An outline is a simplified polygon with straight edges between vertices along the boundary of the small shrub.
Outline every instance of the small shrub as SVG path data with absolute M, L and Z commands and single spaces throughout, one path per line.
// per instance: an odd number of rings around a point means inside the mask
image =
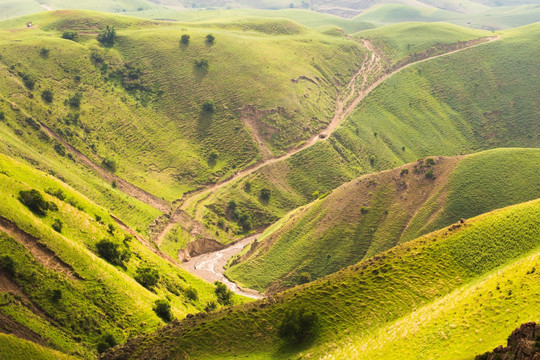
M 237 208 L 237 204 L 235 200 L 230 200 L 228 204 L 228 208 L 232 209 L 233 210 Z
M 217 303 L 215 301 L 211 301 L 207 303 L 204 309 L 205 312 L 209 312 L 213 311 L 217 309 Z
M 115 230 L 114 225 L 110 224 L 108 224 L 108 229 L 107 231 L 112 235 L 113 235 Z
M 262 188 L 260 192 L 260 198 L 263 200 L 268 201 L 270 199 L 271 195 L 271 190 L 267 188 Z
M 68 98 L 67 102 L 71 107 L 76 108 L 80 108 L 81 103 L 83 95 L 82 92 L 78 91 L 70 97 Z
M 113 265 L 124 266 L 124 262 L 129 261 L 130 255 L 129 250 L 126 249 L 122 250 L 120 249 L 120 245 L 112 242 L 111 240 L 104 239 L 99 242 L 96 245 L 97 250 L 99 255 Z
M 32 189 L 27 191 L 20 191 L 18 199 L 22 203 L 27 207 L 34 213 L 40 216 L 45 216 L 50 207 L 50 203 L 45 200 L 42 195 L 38 190 Z
M 304 307 L 300 308 L 297 308 L 286 311 L 285 316 L 278 328 L 278 336 L 287 342 L 293 344 L 299 344 L 306 340 L 315 336 L 318 323 L 318 317 L 314 312 L 306 311 Z
M 135 280 L 147 289 L 151 289 L 156 286 L 158 282 L 160 277 L 157 269 L 150 267 L 146 266 L 144 267 L 139 267 L 136 272 Z
M 214 102 L 211 100 L 205 100 L 202 106 L 202 110 L 207 113 L 213 113 L 215 110 Z
M 63 190 L 61 189 L 54 189 L 48 188 L 50 189 L 46 189 L 45 192 L 50 195 L 55 197 L 60 200 L 63 201 L 65 200 L 66 196 Z
M 27 124 L 33 128 L 35 130 L 39 130 L 41 126 L 40 125 L 38 122 L 31 117 L 27 117 L 25 120 Z
M 435 177 L 434 173 L 432 169 L 429 170 L 425 173 L 425 177 L 431 180 L 435 179 Z
M 407 169 L 402 169 L 400 173 L 400 177 L 401 176 L 405 175 L 409 173 L 409 170 Z
M 251 182 L 247 181 L 244 184 L 244 191 L 248 193 L 251 191 Z
M 108 170 L 113 173 L 116 172 L 117 168 L 117 164 L 115 159 L 111 157 L 107 156 L 102 161 L 102 166 Z
M 106 334 L 99 342 L 97 346 L 97 350 L 100 354 L 113 347 L 117 345 L 117 341 L 116 340 L 112 334 Z
M 95 213 L 95 218 L 97 222 L 101 222 L 102 218 L 100 215 L 96 214 Z
M 58 303 L 62 298 L 62 291 L 59 289 L 54 289 L 51 294 L 51 301 L 54 303 Z
M 157 316 L 158 316 L 166 322 L 170 322 L 173 318 L 170 304 L 165 300 L 160 299 L 155 301 L 155 305 L 153 309 Z
M 39 55 L 45 58 L 48 57 L 49 53 L 50 53 L 50 49 L 49 49 L 45 47 L 41 48 Z
M 113 180 L 111 184 L 112 188 L 115 188 L 116 190 L 117 186 L 117 181 L 115 180 Z
M 209 65 L 208 61 L 206 59 L 202 59 L 200 60 L 196 60 L 195 59 L 194 64 L 197 69 L 206 70 L 208 69 Z
M 0 120 L 5 120 L 5 113 L 2 111 L 0 111 Z
M 63 32 L 62 37 L 64 39 L 75 41 L 78 37 L 78 33 L 75 31 L 70 31 L 68 30 Z
M 214 149 L 210 151 L 209 158 L 209 162 L 212 163 L 216 163 L 217 160 L 219 156 L 219 152 L 216 150 Z
M 52 225 L 52 228 L 56 231 L 60 233 L 61 233 L 63 225 L 63 222 L 59 219 L 55 219 Z
M 233 294 L 226 286 L 226 285 L 218 281 L 217 280 L 214 284 L 216 285 L 215 293 L 217 297 L 218 302 L 223 305 L 232 305 L 233 303 L 232 294 Z
M 14 277 L 16 272 L 16 266 L 14 261 L 10 256 L 6 255 L 5 255 L 1 257 L 0 258 L 0 269 L 6 272 L 10 277 Z
M 367 214 L 369 212 L 369 208 L 365 207 L 361 207 L 360 211 L 361 211 L 362 214 Z
M 60 156 L 65 156 L 66 154 L 66 149 L 63 144 L 59 143 L 56 143 L 53 148 Z
M 373 166 L 375 162 L 376 159 L 374 155 L 371 155 L 369 159 L 371 165 Z
M 187 298 L 192 301 L 197 301 L 198 299 L 198 294 L 197 289 L 193 288 L 194 287 L 190 287 L 186 289 L 185 292 Z
M 207 34 L 206 37 L 206 43 L 210 44 L 214 44 L 215 40 L 215 36 L 214 36 L 211 34 Z
M 51 90 L 44 90 L 41 95 L 42 98 L 45 102 L 50 103 L 53 101 L 53 94 Z
M 184 45 L 188 45 L 190 40 L 190 35 L 184 34 L 181 36 L 180 43 Z
M 98 41 L 106 45 L 113 45 L 116 41 L 116 31 L 114 26 L 107 25 L 105 30 L 99 33 L 98 37 Z
M 432 158 L 427 158 L 426 160 L 426 164 L 430 166 L 433 165 L 435 165 L 435 160 Z
M 35 86 L 36 81 L 35 80 L 33 77 L 27 74 L 23 74 L 21 73 L 18 75 L 20 75 L 22 79 L 25 86 L 26 87 L 30 90 L 33 90 Z

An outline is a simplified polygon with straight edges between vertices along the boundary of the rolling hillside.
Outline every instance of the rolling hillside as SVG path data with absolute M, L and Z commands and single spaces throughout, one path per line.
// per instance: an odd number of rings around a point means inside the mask
M 31 168 L 13 159 L 0 154 L 0 174 L 2 186 L 0 190 L 0 300 L 0 331 L 81 358 L 93 358 L 105 336 L 111 336 L 119 343 L 135 335 L 154 331 L 164 323 L 153 310 L 156 300 L 165 298 L 170 305 L 173 316 L 183 318 L 187 314 L 202 311 L 209 302 L 216 302 L 213 286 L 187 273 L 175 262 L 155 249 L 147 240 L 127 228 L 106 210 L 52 176 Z M 30 346 L 17 343 L 12 337 L 3 336 L 0 343 L 13 345 L 13 351 Z M 156 281 L 144 280 L 143 274 L 150 274 Z
M 540 240 L 539 216 L 540 201 L 536 200 L 486 214 L 421 237 L 307 285 L 294 288 L 268 299 L 176 323 L 150 336 L 136 339 L 107 355 L 105 359 L 182 359 L 186 358 L 225 359 L 238 357 L 255 359 L 312 357 L 317 358 L 333 358 L 384 359 L 390 354 L 396 359 L 427 358 L 449 359 L 470 358 L 503 342 L 509 332 L 525 321 L 538 321 L 538 275 Z M 288 346 L 276 334 L 287 309 L 304 307 L 318 315 L 318 330 L 314 338 L 297 346 Z
M 294 211 L 264 232 L 237 265 L 231 267 L 226 273 L 228 277 L 243 286 L 261 291 L 267 290 L 274 291 L 327 275 L 347 266 L 372 257 L 385 250 L 456 222 L 463 218 L 470 218 L 498 208 L 540 198 L 540 151 L 536 149 L 497 149 L 466 156 L 427 158 L 395 169 L 361 177 L 339 187 L 326 197 Z
M 533 40 L 540 31 L 540 26 L 532 25 L 521 29 L 504 32 L 498 40 L 410 66 L 388 78 L 362 101 L 340 127 L 325 140 L 321 141 L 281 162 L 264 167 L 236 182 L 221 188 L 210 194 L 204 193 L 191 201 L 187 210 L 211 229 L 216 229 L 220 223 L 232 228 L 236 222 L 226 213 L 229 202 L 234 201 L 239 212 L 251 212 L 254 229 L 264 228 L 283 216 L 289 211 L 312 201 L 314 197 L 324 195 L 344 183 L 364 174 L 391 168 L 429 156 L 447 156 L 464 154 L 497 147 L 539 147 L 540 131 L 537 120 L 540 109 L 535 93 L 540 92 L 534 69 L 538 68 L 540 49 Z M 365 34 L 359 33 L 357 37 L 381 35 L 379 40 L 371 38 L 372 43 L 381 43 L 383 48 L 392 47 L 394 51 L 380 50 L 395 57 L 387 57 L 386 64 L 399 62 L 410 43 L 396 33 L 392 42 L 383 31 L 368 30 Z M 406 32 L 424 28 L 426 35 L 424 39 L 416 37 L 420 43 L 428 44 L 429 27 L 412 25 L 396 27 Z M 260 192 L 264 187 L 271 191 L 270 201 L 261 201 Z M 404 58 L 416 58 L 414 53 Z

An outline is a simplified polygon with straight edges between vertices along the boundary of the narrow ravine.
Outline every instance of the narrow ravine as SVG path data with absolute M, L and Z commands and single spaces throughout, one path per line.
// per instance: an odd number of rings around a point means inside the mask
M 225 249 L 200 255 L 192 258 L 183 264 L 184 268 L 191 273 L 196 275 L 208 282 L 213 283 L 219 281 L 225 284 L 229 289 L 237 294 L 245 296 L 250 298 L 259 299 L 265 296 L 255 290 L 242 288 L 227 278 L 224 274 L 225 270 L 225 266 L 230 258 L 242 251 L 243 248 L 248 245 L 258 237 L 258 235 L 254 235 L 238 241 Z

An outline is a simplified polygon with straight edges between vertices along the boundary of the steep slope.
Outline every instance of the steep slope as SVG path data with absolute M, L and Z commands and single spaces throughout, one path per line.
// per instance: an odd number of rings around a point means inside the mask
M 540 91 L 535 70 L 539 65 L 540 48 L 533 39 L 540 31 L 540 25 L 531 26 L 503 33 L 501 39 L 409 66 L 388 78 L 362 101 L 342 125 L 325 141 L 321 141 L 285 160 L 262 168 L 238 181 L 219 189 L 213 194 L 204 193 L 194 200 L 188 210 L 213 230 L 225 220 L 226 226 L 234 226 L 234 221 L 225 215 L 228 204 L 233 199 L 239 211 L 252 213 L 253 228 L 263 228 L 281 218 L 287 212 L 312 200 L 314 193 L 325 194 L 343 183 L 364 174 L 391 168 L 428 156 L 458 155 L 496 147 L 538 147 L 540 130 L 537 120 L 540 109 L 535 94 Z M 399 54 L 406 48 L 407 41 L 394 41 L 396 57 L 386 60 L 391 64 L 404 56 Z M 269 201 L 261 201 L 260 192 L 264 187 L 272 192 Z M 416 58 L 413 53 L 404 58 Z
M 225 358 L 287 358 L 310 357 L 383 359 L 389 351 L 398 351 L 399 358 L 436 358 L 445 359 L 470 358 L 479 352 L 490 350 L 505 339 L 510 330 L 522 323 L 538 317 L 539 274 L 536 270 L 540 264 L 540 201 L 536 200 L 489 213 L 409 242 L 315 282 L 286 291 L 271 298 L 173 324 L 150 336 L 136 339 L 107 355 L 105 359 L 128 358 L 146 359 Z M 298 347 L 289 347 L 277 337 L 277 329 L 287 309 L 304 307 L 317 314 L 319 324 L 317 338 Z M 377 343 L 368 341 L 375 336 L 379 336 Z M 430 347 L 426 354 L 426 339 Z M 366 349 L 371 353 L 364 357 Z
M 540 198 L 540 149 L 497 149 L 462 157 L 445 158 L 441 157 L 424 159 L 392 170 L 365 176 L 343 185 L 327 196 L 289 214 L 282 220 L 265 231 L 242 258 L 226 272 L 227 276 L 241 285 L 259 290 L 278 290 L 327 275 L 341 268 L 371 257 L 394 246 L 456 222 L 463 218 L 470 218 L 503 207 Z
M 167 299 L 174 317 L 181 317 L 204 310 L 208 302 L 216 302 L 216 296 L 212 285 L 190 275 L 138 234 L 126 228 L 104 209 L 53 177 L 5 156 L 0 155 L 0 266 L 0 321 L 3 325 L 0 330 L 53 349 L 85 358 L 92 358 L 106 336 L 111 335 L 119 342 L 135 335 L 152 331 L 164 323 L 153 310 L 157 299 Z M 242 298 L 236 297 L 234 301 L 241 302 Z

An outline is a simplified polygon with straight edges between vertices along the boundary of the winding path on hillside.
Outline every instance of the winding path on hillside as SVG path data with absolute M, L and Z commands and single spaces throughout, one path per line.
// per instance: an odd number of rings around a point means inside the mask
M 372 83 L 368 85 L 367 82 L 369 74 L 377 71 L 382 68 L 380 57 L 373 46 L 369 41 L 362 39 L 364 46 L 371 52 L 371 56 L 369 60 L 364 62 L 362 66 L 357 73 L 355 73 L 346 87 L 348 91 L 347 95 L 343 97 L 339 96 L 336 102 L 336 110 L 333 118 L 327 127 L 319 134 L 315 135 L 300 147 L 296 148 L 281 156 L 264 161 L 256 165 L 240 171 L 230 178 L 224 181 L 192 193 L 182 202 L 177 211 L 185 211 L 195 198 L 195 195 L 200 196 L 207 193 L 212 193 L 237 180 L 251 174 L 264 167 L 280 161 L 285 160 L 321 141 L 326 141 L 328 138 L 359 104 L 365 97 L 391 76 L 411 66 L 430 60 L 452 54 L 497 40 L 498 36 L 483 38 L 484 41 L 480 42 L 454 50 L 440 54 L 429 56 L 423 59 L 411 62 L 395 69 L 379 77 Z M 160 240 L 174 224 L 169 224 L 160 232 L 155 241 L 159 244 Z M 363 80 L 358 91 L 356 89 L 356 85 L 359 75 L 362 75 Z M 350 97 L 354 99 L 349 102 Z

